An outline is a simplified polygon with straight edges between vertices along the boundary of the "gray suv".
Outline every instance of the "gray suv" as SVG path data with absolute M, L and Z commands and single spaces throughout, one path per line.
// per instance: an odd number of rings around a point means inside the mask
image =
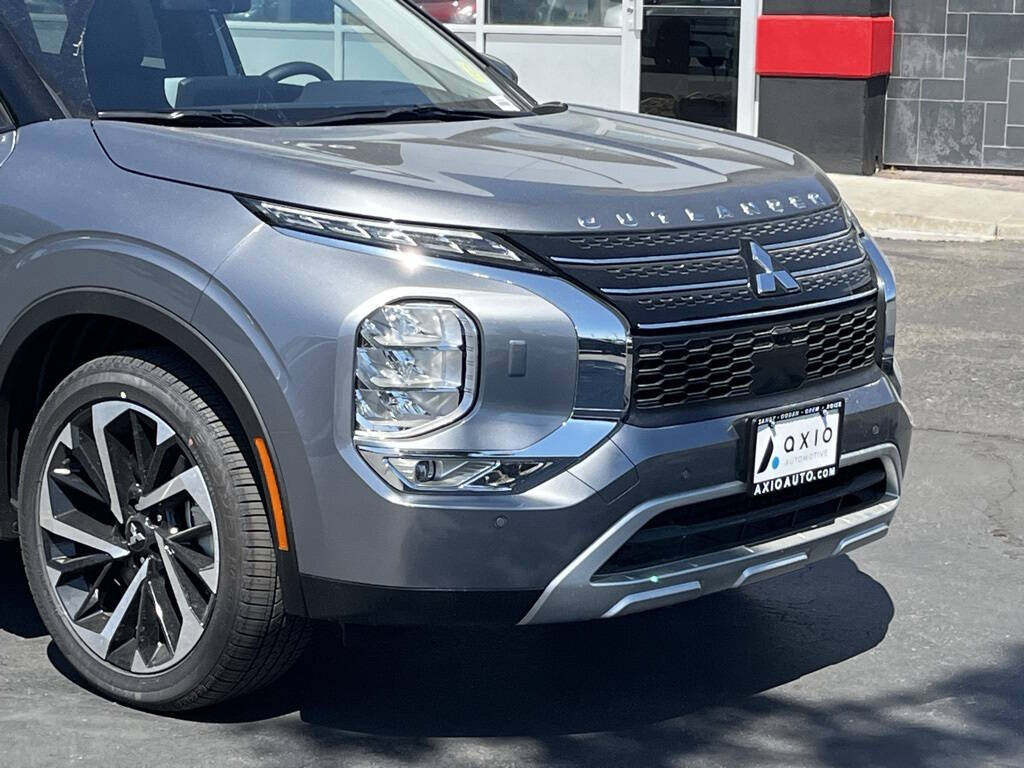
M 254 20 L 247 0 L 1 0 L 0 34 L 0 537 L 19 538 L 30 590 L 57 647 L 90 687 L 133 706 L 170 711 L 207 705 L 265 685 L 299 656 L 313 619 L 374 623 L 547 623 L 613 618 L 752 583 L 884 537 L 899 500 L 912 431 L 894 358 L 895 292 L 890 266 L 817 167 L 792 150 L 734 133 L 668 120 L 532 100 L 507 65 L 477 53 L 403 0 L 335 0 L 331 25 Z

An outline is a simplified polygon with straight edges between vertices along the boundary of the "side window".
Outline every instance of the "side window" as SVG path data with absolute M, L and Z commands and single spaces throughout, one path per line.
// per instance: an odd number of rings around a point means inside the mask
M 28 0 L 26 4 L 41 52 L 45 54 L 57 55 L 61 53 L 68 27 L 68 21 L 63 0 Z

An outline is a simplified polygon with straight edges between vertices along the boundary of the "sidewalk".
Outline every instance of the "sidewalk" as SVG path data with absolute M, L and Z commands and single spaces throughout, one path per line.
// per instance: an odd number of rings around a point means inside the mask
M 1024 177 L 971 174 L 900 171 L 884 171 L 870 177 L 831 174 L 831 178 L 866 229 L 876 236 L 902 239 L 967 240 L 1024 240 Z

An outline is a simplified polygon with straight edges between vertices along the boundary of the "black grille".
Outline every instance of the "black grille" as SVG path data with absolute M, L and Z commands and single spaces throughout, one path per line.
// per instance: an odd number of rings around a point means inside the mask
M 717 399 L 784 391 L 798 387 L 804 383 L 858 370 L 874 364 L 877 344 L 877 308 L 871 303 L 794 322 L 778 321 L 723 331 L 693 333 L 677 337 L 638 338 L 634 367 L 633 406 L 639 409 L 655 409 Z
M 711 325 L 721 319 L 781 310 L 799 311 L 806 304 L 832 304 L 870 295 L 875 289 L 874 273 L 857 233 L 838 206 L 767 222 L 728 225 L 681 231 L 564 235 L 516 235 L 512 238 L 615 306 L 629 319 L 635 331 L 672 331 L 680 328 Z M 775 270 L 789 271 L 800 290 L 757 293 L 752 281 L 764 271 L 742 244 L 749 239 L 766 249 Z
M 653 518 L 610 558 L 595 575 L 595 579 L 679 561 L 737 546 L 752 545 L 832 523 L 837 517 L 879 502 L 886 494 L 887 482 L 884 467 L 879 460 L 840 469 L 833 478 L 766 496 L 753 497 L 743 494 L 668 510 Z

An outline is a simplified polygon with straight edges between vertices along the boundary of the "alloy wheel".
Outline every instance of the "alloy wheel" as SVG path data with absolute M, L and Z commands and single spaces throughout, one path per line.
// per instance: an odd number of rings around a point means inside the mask
M 124 672 L 143 674 L 159 673 L 181 662 L 196 647 L 211 616 L 218 586 L 219 568 L 217 525 L 210 490 L 188 445 L 162 418 L 140 406 L 120 399 L 92 404 L 75 413 L 61 431 L 49 453 L 38 502 L 41 552 L 53 597 L 78 641 L 106 663 Z

